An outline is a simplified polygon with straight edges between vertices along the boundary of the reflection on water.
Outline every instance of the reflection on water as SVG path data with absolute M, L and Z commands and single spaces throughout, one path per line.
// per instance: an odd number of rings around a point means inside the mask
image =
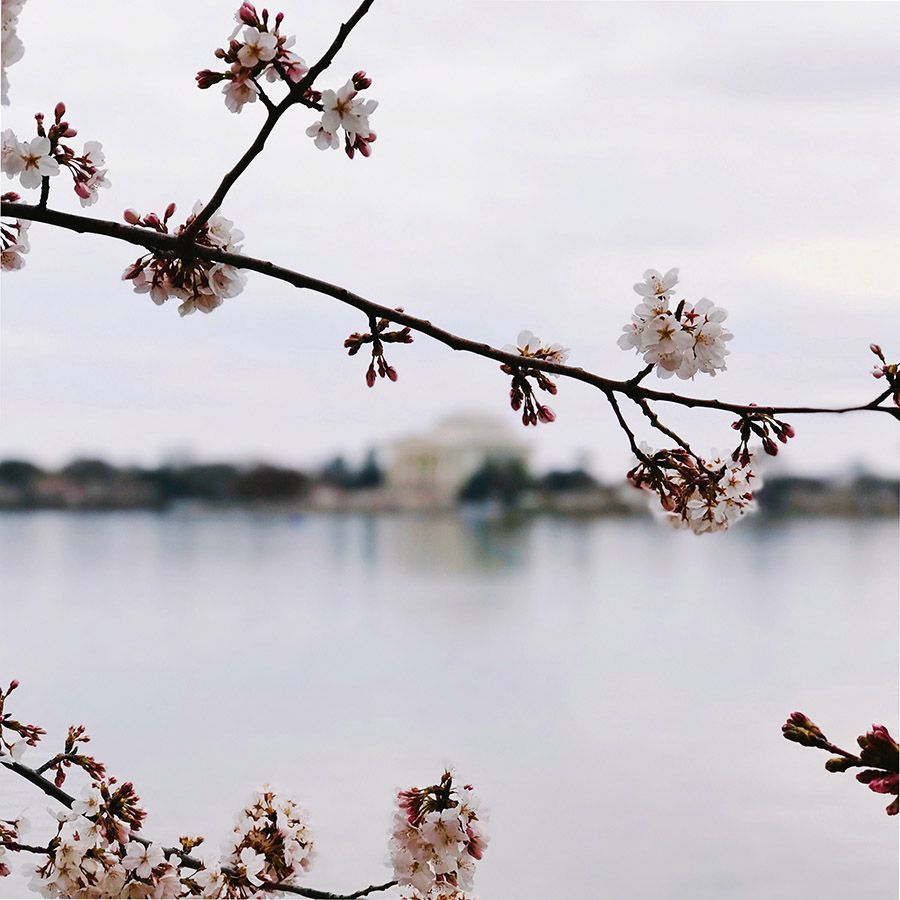
M 881 800 L 847 777 L 826 774 L 820 754 L 783 742 L 778 729 L 788 711 L 804 709 L 842 743 L 878 719 L 897 725 L 897 525 L 890 523 L 796 523 L 698 539 L 644 522 L 534 519 L 508 523 L 463 521 L 451 516 L 259 516 L 247 513 L 69 515 L 48 513 L 0 516 L 0 576 L 3 586 L 0 678 L 21 678 L 17 710 L 60 735 L 70 721 L 86 721 L 111 772 L 133 778 L 151 810 L 148 833 L 170 841 L 184 832 L 203 831 L 215 848 L 248 790 L 266 779 L 292 790 L 310 806 L 321 852 L 308 884 L 350 890 L 382 877 L 391 794 L 398 787 L 433 779 L 447 761 L 477 785 L 492 813 L 493 840 L 478 874 L 479 895 L 486 898 L 579 896 L 629 898 L 882 898 L 896 894 L 895 824 L 884 817 Z M 0 771 L 0 812 L 29 805 L 37 816 L 47 804 Z M 24 882 L 7 878 L 0 895 L 15 896 Z

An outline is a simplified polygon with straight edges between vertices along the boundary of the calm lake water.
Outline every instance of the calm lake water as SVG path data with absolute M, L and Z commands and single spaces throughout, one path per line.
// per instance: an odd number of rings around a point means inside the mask
M 133 780 L 151 812 L 144 833 L 169 842 L 184 833 L 204 833 L 216 849 L 248 792 L 266 780 L 297 796 L 311 811 L 320 853 L 306 884 L 332 890 L 355 889 L 386 878 L 386 836 L 395 788 L 430 782 L 451 762 L 491 809 L 491 843 L 475 879 L 484 900 L 563 897 L 696 900 L 797 898 L 879 900 L 897 895 L 897 824 L 882 812 L 886 799 L 822 768 L 826 754 L 783 741 L 779 726 L 793 708 L 807 712 L 835 742 L 848 746 L 873 720 L 898 725 L 898 528 L 894 522 L 798 522 L 782 526 L 748 526 L 700 539 L 647 522 L 534 520 L 516 528 L 467 524 L 454 517 L 285 517 L 242 514 L 42 514 L 0 515 L 0 679 L 23 681 L 11 710 L 46 727 L 60 741 L 69 722 L 85 722 L 112 774 Z M 38 822 L 48 802 L 0 769 L 0 813 L 29 808 Z M 20 896 L 24 879 L 0 880 L 0 896 Z

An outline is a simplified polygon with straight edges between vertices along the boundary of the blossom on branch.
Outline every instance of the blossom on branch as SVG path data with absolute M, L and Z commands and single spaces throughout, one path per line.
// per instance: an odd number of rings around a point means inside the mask
M 131 281 L 136 293 L 148 293 L 155 304 L 162 305 L 172 296 L 182 300 L 178 310 L 182 317 L 198 310 L 208 313 L 243 290 L 247 279 L 242 271 L 231 265 L 196 258 L 165 255 L 150 252 L 140 257 L 123 272 L 122 279 Z M 217 213 L 207 221 L 191 239 L 198 245 L 233 253 L 239 253 L 244 233 L 234 227 L 234 222 Z M 154 212 L 142 217 L 132 209 L 125 210 L 124 218 L 127 223 L 156 231 L 162 234 L 169 234 L 168 222 L 176 210 L 175 203 L 170 203 L 161 220 Z M 192 224 L 204 205 L 198 200 L 186 222 L 173 232 L 176 237 L 181 236 Z
M 2 170 L 10 179 L 18 176 L 22 187 L 30 189 L 41 187 L 43 181 L 61 173 L 61 167 L 68 169 L 73 179 L 73 188 L 83 208 L 97 202 L 100 187 L 107 188 L 110 184 L 105 166 L 105 159 L 100 142 L 88 140 L 80 154 L 62 141 L 76 136 L 77 132 L 64 118 L 66 111 L 65 103 L 60 102 L 55 105 L 53 123 L 45 130 L 43 114 L 39 113 L 35 116 L 37 137 L 29 141 L 20 141 L 11 128 L 3 131 L 2 146 Z
M 859 782 L 866 785 L 875 793 L 894 795 L 895 799 L 890 802 L 886 808 L 887 816 L 897 815 L 900 810 L 900 747 L 884 725 L 873 724 L 871 730 L 856 739 L 861 751 L 857 754 L 846 751 L 829 741 L 820 728 L 801 712 L 793 712 L 782 727 L 782 734 L 786 739 L 804 746 L 823 749 L 835 754 L 826 761 L 825 768 L 831 772 L 845 772 L 852 768 L 864 768 L 855 776 Z
M 754 469 L 752 455 L 746 463 L 726 462 L 719 458 L 701 459 L 685 448 L 655 451 L 645 444 L 640 446 L 641 460 L 628 474 L 629 480 L 637 487 L 654 493 L 658 498 L 662 516 L 675 527 L 688 528 L 697 534 L 726 530 L 738 519 L 755 509 L 754 493 L 761 487 L 761 479 Z
M 284 35 L 280 32 L 283 14 L 279 12 L 270 24 L 269 12 L 265 8 L 260 15 L 252 4 L 244 2 L 235 15 L 238 24 L 230 36 L 228 46 L 215 50 L 215 56 L 230 66 L 226 72 L 216 72 L 205 68 L 196 74 L 198 88 L 205 89 L 224 81 L 223 91 L 227 108 L 235 113 L 240 113 L 245 104 L 255 102 L 260 93 L 258 78 L 265 76 L 269 83 L 282 79 L 292 85 L 302 80 L 309 70 L 304 60 L 290 49 L 295 44 L 295 37 Z M 310 93 L 306 99 L 313 99 Z
M 714 376 L 716 372 L 726 370 L 725 357 L 730 352 L 725 345 L 734 336 L 721 324 L 727 316 L 726 311 L 705 298 L 693 304 L 681 299 L 674 310 L 670 309 L 678 279 L 678 269 L 673 268 L 663 275 L 652 269 L 645 271 L 643 283 L 634 284 L 634 290 L 645 299 L 635 307 L 631 321 L 624 326 L 617 345 L 624 350 L 633 349 L 655 368 L 659 377 L 668 378 L 675 374 L 682 379 L 692 379 L 699 371 Z
M 557 387 L 553 380 L 559 376 L 544 371 L 528 363 L 534 360 L 564 365 L 569 357 L 570 350 L 558 344 L 545 345 L 531 331 L 523 330 L 518 335 L 516 345 L 506 345 L 503 349 L 504 353 L 517 354 L 524 361 L 519 365 L 505 363 L 501 365 L 501 371 L 511 376 L 510 405 L 514 411 L 522 410 L 522 423 L 526 426 L 554 422 L 557 415 L 550 407 L 539 402 L 529 379 L 534 379 L 536 387 L 553 395 L 557 394 Z
M 410 327 L 405 327 L 394 330 L 388 330 L 391 323 L 387 318 L 376 319 L 370 318 L 370 332 L 352 333 L 343 343 L 350 356 L 356 355 L 365 344 L 372 344 L 371 361 L 365 376 L 367 385 L 372 388 L 376 382 L 376 375 L 396 383 L 398 376 L 395 368 L 388 363 L 384 351 L 384 343 L 412 343 L 413 340 Z M 403 312 L 402 308 L 397 308 L 397 312 Z
M 488 840 L 483 830 L 483 816 L 471 785 L 466 785 L 461 789 L 454 787 L 452 773 L 444 772 L 439 784 L 420 789 L 416 788 L 399 792 L 391 839 L 391 858 L 395 878 L 401 886 L 410 890 L 405 896 L 411 900 L 465 900 L 466 893 L 472 890 L 475 863 L 482 858 Z
M 873 376 L 878 379 L 885 378 L 891 391 L 894 404 L 900 407 L 900 364 L 896 363 L 890 364 L 887 363 L 882 350 L 880 346 L 874 343 L 870 345 L 871 351 L 877 356 L 881 363 L 881 366 L 876 365 L 872 372 Z
M 371 86 L 372 81 L 364 71 L 357 71 L 340 90 L 326 90 L 321 93 L 322 118 L 305 130 L 319 149 L 337 148 L 340 144 L 338 133 L 341 128 L 344 132 L 344 148 L 349 158 L 353 159 L 357 150 L 366 158 L 371 154 L 370 144 L 376 140 L 376 135 L 370 128 L 369 117 L 379 104 L 376 100 L 364 100 L 359 93 Z

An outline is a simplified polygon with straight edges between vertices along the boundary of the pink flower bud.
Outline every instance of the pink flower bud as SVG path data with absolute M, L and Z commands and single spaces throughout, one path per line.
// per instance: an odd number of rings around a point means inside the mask
M 126 222 L 132 225 L 138 225 L 140 222 L 140 218 L 138 214 L 134 209 L 129 208 L 124 211 L 123 216 Z
M 550 423 L 556 420 L 556 414 L 549 406 L 539 405 L 537 412 L 538 416 L 541 422 L 546 423 Z
M 170 202 L 167 207 L 164 216 L 164 221 L 168 221 L 172 216 L 176 210 L 176 205 L 174 202 Z
M 387 366 L 386 371 L 387 376 L 391 382 L 397 382 L 398 376 L 396 370 L 391 366 Z
M 355 72 L 351 79 L 354 87 L 358 91 L 365 90 L 371 86 L 372 80 L 367 76 L 365 71 L 362 70 Z
M 259 21 L 256 11 L 253 5 L 248 2 L 243 2 L 238 12 L 238 17 L 246 24 L 252 26 L 256 26 Z
M 66 110 L 66 105 L 61 101 L 56 104 L 54 112 L 56 122 L 60 122 Z
M 782 423 L 782 429 L 784 434 L 789 438 L 794 438 L 796 433 L 792 426 L 787 423 Z
M 764 437 L 762 442 L 764 451 L 769 455 L 776 456 L 778 452 L 778 447 L 772 439 L 768 437 Z
M 878 344 L 872 343 L 870 346 L 871 353 L 872 352 L 880 358 L 884 359 L 882 350 Z
M 375 369 L 373 364 L 370 364 L 365 377 L 367 386 L 371 388 L 374 386 L 376 379 L 376 374 Z
M 13 679 L 10 683 L 7 693 L 11 693 L 13 691 L 18 687 L 20 683 L 17 679 Z
M 67 125 L 64 131 L 61 136 L 69 138 L 77 136 L 78 133 L 77 130 Z

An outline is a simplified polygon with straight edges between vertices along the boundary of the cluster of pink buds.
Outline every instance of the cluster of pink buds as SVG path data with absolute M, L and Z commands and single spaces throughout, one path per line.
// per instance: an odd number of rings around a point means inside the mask
M 148 293 L 155 304 L 161 305 L 172 296 L 182 301 L 178 311 L 183 317 L 197 310 L 208 313 L 242 291 L 246 282 L 246 275 L 232 265 L 187 256 L 183 258 L 150 252 L 140 257 L 123 272 L 122 279 L 131 281 L 136 293 Z M 230 253 L 239 253 L 244 234 L 234 227 L 234 223 L 220 214 L 215 214 L 191 237 L 192 243 Z M 129 224 L 154 230 L 161 234 L 170 234 L 168 223 L 177 208 L 170 202 L 161 220 L 155 212 L 142 216 L 132 209 L 125 210 L 124 219 Z M 186 222 L 174 231 L 174 236 L 180 237 L 189 229 L 202 209 L 202 204 L 198 201 Z
M 446 771 L 438 784 L 399 792 L 397 799 L 397 807 L 391 838 L 391 857 L 395 878 L 402 887 L 412 891 L 406 895 L 411 900 L 464 900 L 466 893 L 472 890 L 475 863 L 483 857 L 487 842 L 478 801 L 470 784 L 460 789 L 454 787 L 452 774 Z
M 30 141 L 20 141 L 11 129 L 4 130 L 2 141 L 2 171 L 10 178 L 18 176 L 22 187 L 31 189 L 40 187 L 43 180 L 60 174 L 62 167 L 67 168 L 72 176 L 74 189 L 81 205 L 85 207 L 96 203 L 100 188 L 109 188 L 102 145 L 96 141 L 88 141 L 80 154 L 62 140 L 76 137 L 77 132 L 64 118 L 66 111 L 65 103 L 60 102 L 55 106 L 53 123 L 45 129 L 43 113 L 35 115 L 37 136 Z
M 893 393 L 893 401 L 895 405 L 900 406 L 900 364 L 896 363 L 890 364 L 887 363 L 882 350 L 880 346 L 874 343 L 870 345 L 871 351 L 877 356 L 882 365 L 875 365 L 872 373 L 875 378 L 886 378 L 889 387 Z
M 55 771 L 54 783 L 58 787 L 62 786 L 66 778 L 66 770 L 73 766 L 82 770 L 94 780 L 101 780 L 105 775 L 105 768 L 104 764 L 83 753 L 79 752 L 79 744 L 85 744 L 90 742 L 90 737 L 86 732 L 85 725 L 69 726 L 63 752 L 45 764 L 44 768 Z
M 360 92 L 370 87 L 373 81 L 362 70 L 355 73 L 339 91 L 325 90 L 320 97 L 323 114 L 322 119 L 307 128 L 306 132 L 319 149 L 337 149 L 340 145 L 339 130 L 343 128 L 344 136 L 343 146 L 348 158 L 353 159 L 357 150 L 365 157 L 371 156 L 371 145 L 377 136 L 370 126 L 369 117 L 379 104 L 374 100 L 366 100 L 360 96 Z
M 234 113 L 240 113 L 246 103 L 255 102 L 259 94 L 258 78 L 264 76 L 271 82 L 281 78 L 294 85 L 303 79 L 309 70 L 304 60 L 289 49 L 295 44 L 295 37 L 283 35 L 280 30 L 284 15 L 280 11 L 271 22 L 267 8 L 260 14 L 250 2 L 244 2 L 236 14 L 237 26 L 231 34 L 227 48 L 218 48 L 214 54 L 231 68 L 225 72 L 217 72 L 206 69 L 198 72 L 196 78 L 198 87 L 205 89 L 221 82 L 227 82 L 223 88 L 226 106 Z M 317 100 L 317 96 L 309 95 L 306 99 Z
M 525 426 L 554 422 L 557 416 L 550 407 L 539 402 L 529 379 L 533 379 L 536 387 L 553 395 L 557 394 L 557 387 L 553 380 L 557 376 L 530 365 L 528 361 L 535 360 L 561 365 L 567 361 L 570 351 L 558 344 L 545 345 L 531 331 L 523 330 L 518 335 L 516 345 L 506 345 L 503 349 L 506 353 L 519 355 L 524 362 L 518 365 L 503 363 L 500 368 L 503 372 L 511 376 L 510 405 L 515 412 L 522 410 L 522 421 Z
M 761 480 L 752 467 L 752 457 L 745 463 L 725 462 L 718 458 L 703 460 L 682 448 L 654 451 L 646 445 L 641 445 L 641 461 L 626 476 L 636 487 L 650 491 L 658 497 L 663 516 L 676 527 L 690 528 L 696 534 L 727 530 L 733 522 L 755 509 L 754 493 L 761 485 Z
M 753 455 L 749 448 L 749 441 L 755 436 L 761 438 L 763 451 L 770 456 L 777 456 L 778 450 L 776 440 L 784 445 L 795 436 L 795 431 L 791 425 L 764 412 L 747 412 L 732 424 L 732 428 L 740 432 L 740 444 L 731 454 L 732 461 L 737 462 L 744 466 L 749 465 Z
M 9 866 L 5 860 L 7 858 L 7 851 L 9 847 L 16 848 L 18 844 L 20 833 L 25 830 L 26 822 L 23 818 L 10 820 L 0 820 L 0 878 L 9 876 L 10 872 Z
M 801 712 L 793 712 L 782 727 L 782 734 L 787 739 L 805 746 L 819 748 L 835 754 L 825 762 L 825 768 L 831 772 L 843 772 L 853 768 L 863 768 L 856 776 L 859 782 L 867 785 L 875 793 L 895 795 L 886 808 L 887 815 L 897 815 L 900 808 L 898 797 L 900 790 L 900 748 L 884 725 L 873 725 L 870 731 L 856 739 L 861 751 L 856 755 L 838 747 L 828 740 L 819 727 Z
M 0 221 L 0 263 L 3 271 L 14 271 L 22 268 L 25 264 L 24 255 L 30 251 L 30 245 L 27 232 L 30 226 L 30 222 L 18 219 L 13 221 Z M 14 192 L 7 192 L 2 195 L 2 202 L 19 202 L 20 196 Z
M 5 691 L 0 690 L 0 758 L 8 754 L 16 761 L 20 760 L 26 749 L 37 746 L 41 739 L 46 733 L 43 729 L 35 725 L 25 724 L 13 719 L 11 714 L 4 711 L 6 699 L 17 689 L 20 683 L 16 680 L 12 680 Z M 16 736 L 14 740 L 9 739 L 7 732 L 11 732 Z
M 343 342 L 350 356 L 356 355 L 365 344 L 372 344 L 371 361 L 366 371 L 365 379 L 368 386 L 373 387 L 377 377 L 386 378 L 393 382 L 397 381 L 398 376 L 395 368 L 389 364 L 384 353 L 384 343 L 412 343 L 413 339 L 410 327 L 405 327 L 394 330 L 388 330 L 391 324 L 390 320 L 383 318 L 376 320 L 373 316 L 370 320 L 370 331 L 363 333 L 353 333 Z M 402 308 L 397 308 L 397 312 L 403 312 Z

